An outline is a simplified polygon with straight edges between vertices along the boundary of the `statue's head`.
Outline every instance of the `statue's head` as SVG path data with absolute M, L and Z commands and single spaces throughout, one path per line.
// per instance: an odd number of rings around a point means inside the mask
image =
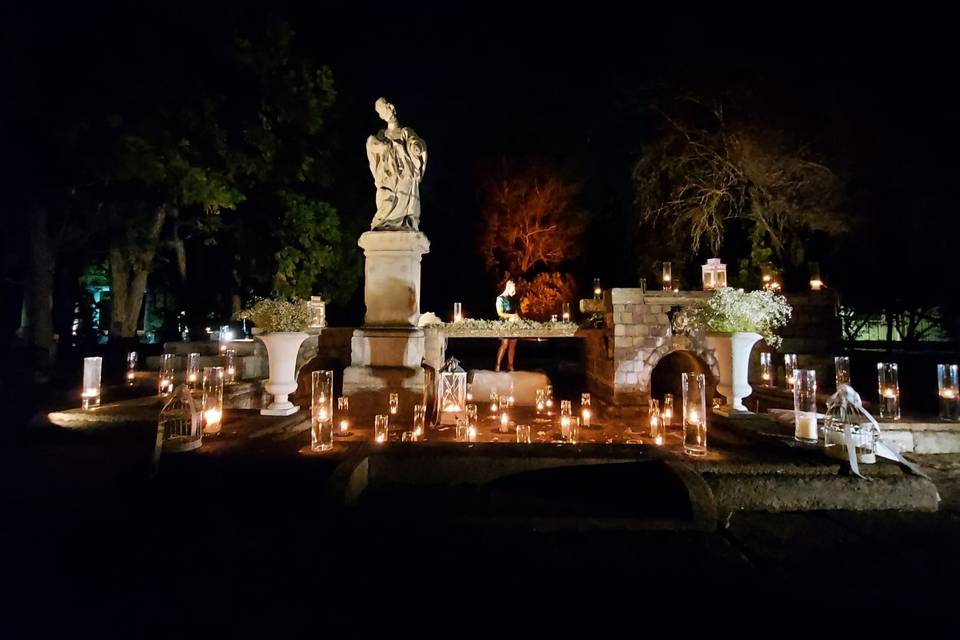
M 391 120 L 396 118 L 396 110 L 393 104 L 388 101 L 384 98 L 380 96 L 375 103 L 375 110 L 382 120 L 389 122 Z

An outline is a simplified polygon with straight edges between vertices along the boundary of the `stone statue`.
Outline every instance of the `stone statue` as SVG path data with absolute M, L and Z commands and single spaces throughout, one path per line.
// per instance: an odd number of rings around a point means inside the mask
M 427 155 L 425 142 L 410 128 L 399 126 L 394 105 L 381 97 L 375 103 L 375 111 L 387 124 L 386 128 L 367 138 L 366 147 L 369 166 L 375 182 L 377 210 L 371 224 L 371 231 L 393 230 L 408 230 L 419 231 L 420 207 L 419 186 L 425 171 Z

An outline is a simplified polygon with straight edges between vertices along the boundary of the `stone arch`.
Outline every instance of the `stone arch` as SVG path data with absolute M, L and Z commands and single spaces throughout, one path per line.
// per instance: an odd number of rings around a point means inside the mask
M 707 379 L 708 403 L 719 378 L 718 364 L 713 350 L 692 341 L 684 336 L 678 336 L 649 353 L 642 364 L 643 377 L 640 381 L 649 398 L 651 394 L 661 395 L 666 392 L 678 394 L 680 390 L 679 373 L 684 370 L 704 373 Z M 659 365 L 666 367 L 671 376 L 670 381 L 665 383 L 662 376 L 655 378 Z M 661 367 L 660 374 L 665 371 Z

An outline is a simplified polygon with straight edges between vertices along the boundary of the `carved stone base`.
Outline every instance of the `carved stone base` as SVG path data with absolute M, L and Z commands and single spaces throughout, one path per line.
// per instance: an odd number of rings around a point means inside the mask
M 425 340 L 423 331 L 417 328 L 365 328 L 354 331 L 351 343 L 351 362 L 353 366 L 420 368 L 424 356 Z

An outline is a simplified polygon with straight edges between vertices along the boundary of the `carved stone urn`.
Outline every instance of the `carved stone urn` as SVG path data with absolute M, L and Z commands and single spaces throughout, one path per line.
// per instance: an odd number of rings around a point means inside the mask
M 753 392 L 748 380 L 749 360 L 753 346 L 763 337 L 759 334 L 750 332 L 739 332 L 727 334 L 707 334 L 705 338 L 708 346 L 715 351 L 719 372 L 717 390 L 726 400 L 726 410 L 732 414 L 749 412 L 742 400 Z
M 269 369 L 269 377 L 265 384 L 265 388 L 272 397 L 272 402 L 268 407 L 261 409 L 261 415 L 280 416 L 292 415 L 298 411 L 299 407 L 288 400 L 288 396 L 297 390 L 296 367 L 300 346 L 310 336 L 303 332 L 271 332 L 256 336 L 263 342 L 267 349 Z

